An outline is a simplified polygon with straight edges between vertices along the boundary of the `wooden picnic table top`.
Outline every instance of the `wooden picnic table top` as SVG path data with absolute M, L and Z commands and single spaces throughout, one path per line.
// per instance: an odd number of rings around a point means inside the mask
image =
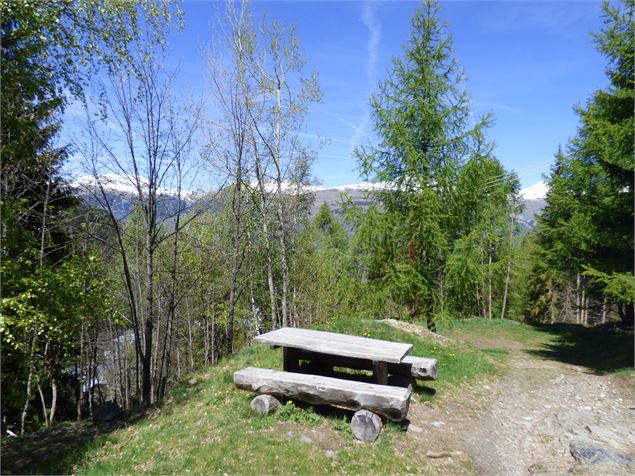
M 389 363 L 400 363 L 412 348 L 411 344 L 394 342 L 322 331 L 285 327 L 257 336 L 255 340 L 261 343 L 277 346 L 301 349 L 322 353 Z

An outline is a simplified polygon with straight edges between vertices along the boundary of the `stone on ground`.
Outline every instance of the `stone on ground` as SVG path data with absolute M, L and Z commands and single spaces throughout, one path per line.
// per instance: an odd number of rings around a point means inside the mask
M 579 463 L 586 464 L 606 464 L 631 465 L 635 465 L 635 457 L 631 456 L 609 448 L 603 447 L 591 442 L 579 439 L 574 439 L 570 441 L 570 451 L 572 455 Z

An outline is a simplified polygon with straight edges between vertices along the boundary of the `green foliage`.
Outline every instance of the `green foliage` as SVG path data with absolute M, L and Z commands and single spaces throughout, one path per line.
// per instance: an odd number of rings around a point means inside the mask
M 614 273 L 608 274 L 597 270 L 589 266 L 585 266 L 585 275 L 592 277 L 594 281 L 604 286 L 602 292 L 616 302 L 626 304 L 632 304 L 635 298 L 635 278 L 632 273 Z
M 635 38 L 634 1 L 626 0 L 620 5 L 604 4 L 604 27 L 595 37 L 598 48 L 608 59 L 607 75 L 611 85 L 594 93 L 585 106 L 575 108 L 581 120 L 578 134 L 570 142 L 566 153 L 559 151 L 549 179 L 550 190 L 545 208 L 539 221 L 539 241 L 542 263 L 538 264 L 535 275 L 534 307 L 538 309 L 537 317 L 545 316 L 544 306 L 535 305 L 541 301 L 555 301 L 555 292 L 561 291 L 555 306 L 561 308 L 566 305 L 566 289 L 573 286 L 570 282 L 585 269 L 590 271 L 584 276 L 592 276 L 596 286 L 616 303 L 627 306 L 619 312 L 623 318 L 632 323 L 633 315 L 632 301 L 628 304 L 616 297 L 628 291 L 628 276 L 633 274 L 633 172 L 635 161 L 632 136 L 634 125 L 634 84 L 635 70 L 633 64 Z M 593 293 L 593 283 L 582 282 L 583 290 L 590 284 Z M 608 279 L 613 279 L 614 286 L 608 287 Z M 551 294 L 546 300 L 545 293 Z
M 413 18 L 410 36 L 401 57 L 394 59 L 392 71 L 371 100 L 375 130 L 381 141 L 376 147 L 361 147 L 356 152 L 362 171 L 367 178 L 385 185 L 377 194 L 382 208 L 371 207 L 366 215 L 353 217 L 359 254 L 369 254 L 360 277 L 366 293 L 383 297 L 384 303 L 395 305 L 396 314 L 426 320 L 431 326 L 437 316 L 447 316 L 446 307 L 464 316 L 480 314 L 486 291 L 490 297 L 492 293 L 485 285 L 485 278 L 499 289 L 508 263 L 514 226 L 510 219 L 515 208 L 514 197 L 518 190 L 518 183 L 492 155 L 492 144 L 487 141 L 484 132 L 491 120 L 488 115 L 473 123 L 462 70 L 453 56 L 452 40 L 439 18 L 439 8 L 435 1 L 426 1 Z M 388 308 L 384 305 L 376 314 L 387 314 Z
M 331 318 L 340 313 L 345 309 L 351 279 L 347 269 L 349 257 L 348 253 L 349 243 L 348 237 L 343 227 L 337 219 L 331 212 L 328 204 L 324 203 L 319 210 L 312 222 L 305 227 L 298 237 L 294 273 L 295 282 L 299 290 L 296 300 L 296 305 L 299 313 L 309 322 L 318 322 Z
M 26 392 L 27 375 L 34 377 L 47 394 L 47 381 L 60 380 L 64 367 L 74 363 L 82 327 L 101 317 L 110 306 L 109 287 L 103 275 L 103 264 L 86 241 L 87 223 L 74 217 L 77 200 L 69 194 L 60 171 L 68 152 L 66 146 L 55 144 L 61 124 L 59 119 L 64 107 L 73 99 L 82 99 L 84 88 L 102 71 L 127 63 L 131 56 L 131 46 L 139 37 L 143 28 L 150 27 L 150 36 L 159 42 L 164 40 L 164 20 L 169 18 L 173 10 L 171 2 L 123 2 L 116 0 L 101 2 L 89 0 L 48 2 L 25 0 L 5 0 L 0 3 L 1 15 L 0 35 L 2 72 L 0 86 L 2 179 L 0 195 L 2 223 L 2 314 L 0 327 L 3 351 L 2 387 L 12 389 L 2 401 L 2 419 L 14 425 L 22 406 L 27 410 L 34 391 Z
M 61 380 L 65 368 L 74 363 L 78 352 L 78 337 L 83 326 L 89 326 L 102 317 L 110 308 L 109 290 L 110 284 L 102 278 L 103 263 L 95 255 L 75 256 L 56 266 L 37 266 L 38 258 L 25 253 L 18 259 L 6 259 L 2 260 L 3 295 L 0 305 L 0 331 L 3 353 L 2 387 L 8 391 L 3 391 L 2 410 L 9 424 L 15 424 L 18 412 L 22 410 L 25 401 L 24 386 L 30 366 L 44 382 L 48 377 Z
M 320 240 L 316 244 L 319 249 L 327 250 L 331 248 L 341 251 L 346 251 L 348 244 L 348 238 L 345 229 L 333 215 L 328 204 L 324 202 L 318 211 L 313 221 L 312 225 L 318 233 L 317 239 Z

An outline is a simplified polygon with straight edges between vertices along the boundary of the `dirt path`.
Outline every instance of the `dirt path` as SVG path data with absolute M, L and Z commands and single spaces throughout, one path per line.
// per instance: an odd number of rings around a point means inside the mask
M 538 357 L 516 341 L 501 343 L 510 353 L 506 371 L 502 377 L 482 381 L 477 388 L 471 388 L 432 408 L 420 404 L 411 409 L 411 421 L 423 430 L 417 437 L 469 454 L 477 473 L 489 475 L 552 474 L 635 474 L 635 393 L 631 379 L 597 375 L 586 368 Z M 572 456 L 572 449 L 588 459 L 582 462 Z M 493 347 L 492 342 L 472 342 L 482 347 Z

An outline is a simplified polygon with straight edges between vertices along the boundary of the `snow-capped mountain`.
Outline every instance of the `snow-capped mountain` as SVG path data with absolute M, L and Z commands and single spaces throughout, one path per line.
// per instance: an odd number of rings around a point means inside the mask
M 315 202 L 313 208 L 313 213 L 316 213 L 322 203 L 326 202 L 336 215 L 340 215 L 342 211 L 341 198 L 341 194 L 346 193 L 352 200 L 355 205 L 363 206 L 368 206 L 373 202 L 373 198 L 369 192 L 386 189 L 388 185 L 384 183 L 370 183 L 362 182 L 362 183 L 343 185 L 329 188 L 323 187 L 315 187 L 313 191 L 315 192 Z M 548 186 L 543 180 L 533 185 L 523 189 L 519 193 L 524 202 L 524 209 L 517 215 L 517 222 L 524 227 L 528 229 L 533 229 L 536 225 L 536 217 L 542 210 L 546 203 L 545 199 L 548 190 Z
M 536 226 L 536 218 L 542 211 L 546 204 L 546 198 L 548 190 L 548 184 L 544 181 L 540 181 L 521 190 L 519 194 L 524 201 L 524 208 L 517 216 L 518 223 L 529 229 L 534 229 Z
M 138 202 L 138 195 L 137 184 L 133 177 L 111 173 L 96 176 L 89 175 L 80 177 L 70 182 L 70 186 L 86 205 L 104 208 L 104 198 L 101 193 L 100 186 L 104 189 L 106 199 L 113 210 L 115 216 L 118 220 L 126 218 Z M 196 198 L 196 194 L 188 190 L 182 190 L 180 196 L 180 204 L 178 189 L 158 187 L 157 192 L 157 202 L 158 214 L 160 218 L 173 216 L 179 209 L 185 212 L 190 209 Z M 148 183 L 147 179 L 141 177 L 139 181 L 142 191 L 147 188 Z
M 71 182 L 71 186 L 86 204 L 99 207 L 103 206 L 99 199 L 99 182 L 103 186 L 109 201 L 118 219 L 125 219 L 133 209 L 138 195 L 135 181 L 130 177 L 111 173 L 99 176 L 99 181 L 93 176 L 83 176 Z M 342 194 L 346 194 L 352 200 L 353 204 L 363 207 L 369 207 L 374 201 L 372 192 L 391 188 L 385 183 L 376 183 L 363 182 L 332 187 L 316 186 L 308 187 L 308 191 L 314 193 L 315 199 L 312 209 L 313 216 L 322 204 L 326 202 L 337 217 L 342 213 Z M 517 217 L 518 223 L 529 229 L 533 229 L 536 224 L 536 217 L 545 205 L 545 199 L 548 189 L 547 185 L 543 180 L 520 191 L 520 197 L 524 200 L 525 208 Z M 158 198 L 159 216 L 164 217 L 172 216 L 180 208 L 184 211 L 188 211 L 199 198 L 194 192 L 187 190 L 181 192 L 181 207 L 179 203 L 177 190 L 172 188 L 158 188 Z M 296 192 L 296 187 L 283 182 L 282 187 L 283 192 L 292 193 Z M 277 187 L 274 182 L 265 184 L 265 189 L 269 192 L 273 192 Z M 147 181 L 142 178 L 141 183 L 142 188 L 147 185 Z M 256 183 L 250 185 L 255 188 Z
M 98 189 L 99 183 L 108 191 L 134 195 L 138 194 L 137 183 L 134 177 L 111 173 L 102 174 L 97 177 L 90 175 L 82 176 L 71 182 L 72 188 L 91 192 Z M 167 188 L 159 187 L 156 192 L 160 196 L 166 195 L 176 197 L 179 191 L 175 188 Z M 181 197 L 185 200 L 189 200 L 193 198 L 194 192 L 187 190 L 181 190 Z M 147 188 L 148 184 L 148 180 L 143 177 L 139 177 L 139 184 L 142 189 Z
M 523 199 L 528 200 L 545 200 L 547 195 L 548 190 L 548 186 L 546 182 L 541 180 L 535 184 L 525 188 L 520 191 L 520 195 Z

